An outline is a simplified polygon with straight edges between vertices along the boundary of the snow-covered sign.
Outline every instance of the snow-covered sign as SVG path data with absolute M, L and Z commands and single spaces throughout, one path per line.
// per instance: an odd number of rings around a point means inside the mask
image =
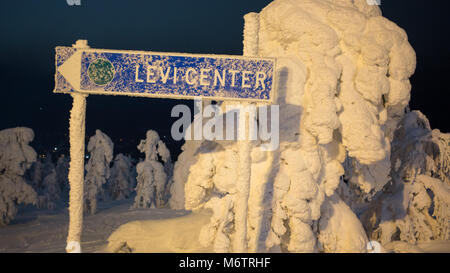
M 171 53 L 163 53 L 136 51 L 127 51 L 66 47 L 56 47 L 56 71 L 55 80 L 56 84 L 54 92 L 59 93 L 69 93 L 74 91 L 91 94 L 122 95 L 150 97 L 187 99 L 199 97 L 216 100 L 236 100 L 273 102 L 275 59 L 270 58 L 218 55 L 202 55 Z

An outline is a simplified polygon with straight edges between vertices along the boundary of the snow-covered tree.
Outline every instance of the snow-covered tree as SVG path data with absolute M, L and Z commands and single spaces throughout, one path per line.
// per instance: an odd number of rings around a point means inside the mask
M 32 184 L 38 195 L 37 208 L 44 208 L 53 209 L 55 206 L 55 201 L 58 201 L 61 197 L 61 191 L 60 187 L 58 183 L 56 170 L 52 160 L 52 157 L 50 153 L 48 153 L 42 158 L 44 159 L 38 158 L 37 160 L 30 169 L 31 184 Z
M 141 141 L 137 148 L 142 152 L 145 153 L 145 160 L 138 163 L 136 167 L 137 175 L 137 182 L 136 191 L 137 195 L 133 206 L 138 208 L 161 207 L 167 202 L 169 189 L 167 175 L 165 170 L 170 163 L 171 165 L 170 153 L 165 144 L 160 139 L 158 133 L 150 129 L 146 134 L 146 139 Z M 165 165 L 165 166 L 159 161 L 161 160 Z
M 17 205 L 22 203 L 27 204 L 36 204 L 37 200 L 37 195 L 33 188 L 27 184 L 23 176 L 25 172 L 36 160 L 36 152 L 29 144 L 34 138 L 34 134 L 33 130 L 29 128 L 20 127 L 18 128 L 5 129 L 0 131 L 0 226 L 8 224 L 15 216 L 18 210 Z
M 63 198 L 67 200 L 68 196 L 70 190 L 68 177 L 69 167 L 69 160 L 63 153 L 58 159 L 57 161 L 56 168 L 57 179 L 62 195 Z
M 414 244 L 418 241 L 443 240 L 450 240 L 450 134 L 444 134 L 437 130 L 432 130 L 426 117 L 418 111 L 412 111 L 405 116 L 396 132 L 392 146 L 392 168 L 390 173 L 391 181 L 368 205 L 362 217 L 362 221 L 368 233 L 372 239 L 377 240 L 384 244 L 394 241 L 401 241 Z
M 118 154 L 115 158 L 111 171 L 110 179 L 108 181 L 108 186 L 109 196 L 114 200 L 121 200 L 129 198 L 133 190 L 136 183 L 136 177 L 134 173 L 132 161 L 129 157 L 122 154 Z
M 56 170 L 53 168 L 48 175 L 46 175 L 42 182 L 41 188 L 40 190 L 40 194 L 38 197 L 39 201 L 38 202 L 38 207 L 42 208 L 46 207 L 48 209 L 53 209 L 55 206 L 55 201 L 56 201 L 60 200 L 61 196 L 61 190 L 58 183 Z
M 236 234 L 236 225 L 242 225 L 242 219 L 236 219 L 240 190 L 236 185 L 242 167 L 239 144 L 220 141 L 191 144 L 187 143 L 175 167 L 171 204 L 190 210 L 211 209 L 213 213 L 210 223 L 202 229 L 200 241 L 219 252 L 242 250 L 237 246 L 246 245 L 249 251 L 332 252 L 365 252 L 368 239 L 362 226 L 356 215 L 337 193 L 338 184 L 343 183 L 344 167 L 353 167 L 347 182 L 369 197 L 373 196 L 389 182 L 391 140 L 409 102 L 411 86 L 408 79 L 415 71 L 415 55 L 404 30 L 382 16 L 379 7 L 368 5 L 366 0 L 295 0 L 278 0 L 272 2 L 258 14 L 254 14 L 255 27 L 246 31 L 243 47 L 253 40 L 257 51 L 254 56 L 277 57 L 277 103 L 280 108 L 280 145 L 278 150 L 271 152 L 260 151 L 258 142 L 253 142 L 251 149 L 251 178 L 248 201 L 247 230 L 240 230 L 243 234 Z M 221 103 L 222 111 L 227 103 Z
M 104 195 L 103 185 L 106 183 L 110 176 L 110 164 L 113 158 L 113 143 L 109 137 L 99 130 L 96 130 L 96 134 L 90 138 L 87 149 L 89 153 L 89 160 L 85 167 L 86 172 L 84 194 L 84 210 L 91 214 L 95 214 L 97 210 L 97 202 L 99 197 Z

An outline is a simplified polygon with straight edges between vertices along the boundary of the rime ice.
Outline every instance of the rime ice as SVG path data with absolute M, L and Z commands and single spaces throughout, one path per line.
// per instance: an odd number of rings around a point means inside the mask
M 322 250 L 337 252 L 366 251 L 367 237 L 360 221 L 335 192 L 344 174 L 344 166 L 352 166 L 353 177 L 350 182 L 364 192 L 377 192 L 388 182 L 390 146 L 394 131 L 409 100 L 410 85 L 408 80 L 415 68 L 415 55 L 403 30 L 382 16 L 379 7 L 367 5 L 366 0 L 350 1 L 297 1 L 275 0 L 259 13 L 259 28 L 247 32 L 245 39 L 257 40 L 257 56 L 277 57 L 277 92 L 280 109 L 280 149 L 274 152 L 257 152 L 258 142 L 253 143 L 247 238 L 259 238 L 245 242 L 251 251 L 269 251 L 314 252 Z M 238 145 L 226 142 L 209 142 L 196 141 L 187 144 L 175 167 L 171 203 L 173 207 L 191 209 L 209 208 L 214 212 L 209 225 L 204 227 L 199 240 L 220 252 L 235 251 L 230 238 L 235 237 L 237 190 L 234 182 L 239 169 Z M 313 223 L 321 219 L 319 228 Z

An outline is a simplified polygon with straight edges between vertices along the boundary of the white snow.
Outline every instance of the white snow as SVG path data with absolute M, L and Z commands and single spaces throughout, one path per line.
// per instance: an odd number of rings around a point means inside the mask
M 65 251 L 67 233 L 69 218 L 67 208 L 57 208 L 54 210 L 44 210 L 31 207 L 22 208 L 16 218 L 7 226 L 0 228 L 0 253 L 8 252 L 17 253 L 61 253 Z M 127 200 L 123 201 L 108 201 L 99 203 L 98 212 L 94 215 L 85 215 L 83 225 L 83 233 L 81 239 L 81 243 L 82 251 L 86 253 L 101 252 L 108 252 L 107 246 L 109 236 L 122 225 L 135 221 L 147 221 L 153 219 L 168 219 L 176 217 L 182 217 L 189 214 L 189 212 L 183 211 L 176 211 L 168 209 L 130 209 L 133 200 Z M 150 237 L 156 237 L 148 233 Z
M 112 252 L 122 252 L 145 253 L 157 252 L 160 253 L 175 252 L 180 253 L 211 252 L 211 250 L 202 246 L 198 240 L 201 227 L 208 223 L 211 215 L 207 212 L 192 213 L 186 216 L 159 220 L 133 221 L 121 226 L 111 234 L 108 239 L 108 245 L 105 251 Z
M 204 211 L 199 214 L 192 214 L 186 211 L 165 209 L 130 209 L 131 200 L 125 201 L 103 202 L 99 204 L 97 215 L 86 215 L 84 219 L 84 227 L 81 244 L 84 253 L 114 252 L 213 252 L 214 249 L 200 245 L 198 240 L 199 230 L 207 224 L 210 216 L 208 212 Z M 64 253 L 68 223 L 68 209 L 42 210 L 28 207 L 21 209 L 19 214 L 10 224 L 0 229 L 0 253 Z M 386 252 L 394 251 L 399 252 L 450 252 L 450 241 L 434 241 L 415 244 L 400 243 L 387 244 Z M 178 236 L 180 233 L 187 236 Z
M 365 252 L 367 247 L 368 241 L 364 228 L 357 217 L 345 203 L 336 195 L 326 201 L 323 206 L 324 206 L 323 212 L 319 222 L 319 227 L 320 231 L 318 239 L 322 247 L 325 252 L 339 253 L 346 253 Z

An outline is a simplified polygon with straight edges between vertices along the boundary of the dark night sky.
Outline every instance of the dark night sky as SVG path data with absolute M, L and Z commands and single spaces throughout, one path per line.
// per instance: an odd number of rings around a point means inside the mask
M 32 146 L 40 152 L 58 146 L 65 153 L 68 146 L 68 119 L 71 102 L 70 95 L 52 93 L 54 86 L 54 46 L 69 46 L 79 39 L 87 39 L 91 47 L 95 48 L 242 55 L 242 39 L 243 15 L 252 11 L 259 12 L 271 0 L 154 0 L 148 1 L 126 0 L 81 0 L 81 6 L 68 6 L 65 0 L 2 0 L 0 6 L 0 83 L 0 129 L 21 126 L 34 128 L 36 136 Z M 411 43 L 417 52 L 418 64 L 416 73 L 411 80 L 413 86 L 411 108 L 420 110 L 427 115 L 433 128 L 438 128 L 445 132 L 450 132 L 447 94 L 449 73 L 449 0 L 382 0 L 382 13 L 407 31 Z M 170 129 L 173 119 L 169 117 L 172 106 L 180 103 L 193 104 L 189 101 L 101 96 L 90 96 L 87 101 L 87 136 L 92 136 L 98 127 L 110 136 L 116 145 L 115 152 L 137 153 L 136 146 L 145 135 L 146 129 L 157 129 L 162 136 L 170 139 Z M 170 142 L 169 146 L 176 154 L 181 144 Z M 120 143 L 120 139 L 128 139 L 127 143 Z

